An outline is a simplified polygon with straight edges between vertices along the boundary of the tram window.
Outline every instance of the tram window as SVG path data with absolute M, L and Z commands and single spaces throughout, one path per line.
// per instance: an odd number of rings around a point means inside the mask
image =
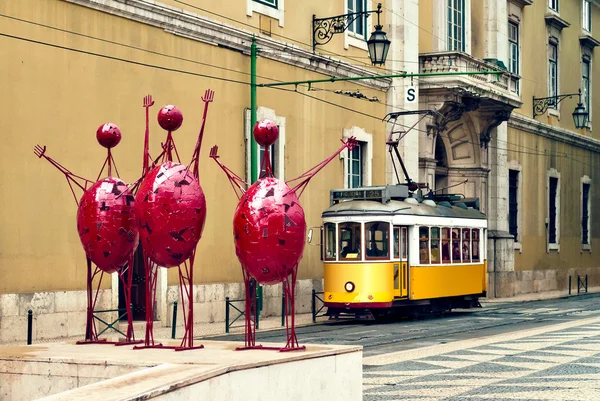
M 472 232 L 471 242 L 472 246 L 472 261 L 474 262 L 478 262 L 480 261 L 479 252 L 479 240 L 480 230 L 478 229 L 473 229 Z
M 443 228 L 442 229 L 442 263 L 451 263 L 450 252 L 450 228 L 446 227 L 445 227 Z
M 436 227 L 431 227 L 430 231 L 431 233 L 431 264 L 439 264 L 441 260 L 440 255 L 440 228 Z
M 336 260 L 336 237 L 335 239 L 336 234 L 335 223 L 324 223 L 325 237 L 325 260 Z
M 361 239 L 361 224 L 349 222 L 350 223 L 339 223 L 339 244 L 341 260 L 356 260 L 360 259 Z
M 453 228 L 452 231 L 452 263 L 461 263 L 461 232 L 460 228 Z
M 366 259 L 389 259 L 389 223 L 385 222 L 371 222 L 365 224 Z
M 400 228 L 394 228 L 393 231 L 394 236 L 393 243 L 393 258 L 395 259 L 399 259 L 400 257 Z
M 463 235 L 462 242 L 462 251 L 463 263 L 467 263 L 471 262 L 470 257 L 471 252 L 470 233 L 470 229 L 466 228 L 463 228 L 462 231 Z
M 401 230 L 401 236 L 402 254 L 402 258 L 403 260 L 407 259 L 408 249 L 408 232 L 407 227 L 402 227 Z
M 420 264 L 429 264 L 430 262 L 429 255 L 430 257 L 429 250 L 429 227 L 419 227 L 419 244 L 420 260 Z

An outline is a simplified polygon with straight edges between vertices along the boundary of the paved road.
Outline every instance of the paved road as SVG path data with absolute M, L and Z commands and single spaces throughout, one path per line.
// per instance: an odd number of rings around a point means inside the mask
M 580 400 L 585 401 L 600 400 L 600 294 L 588 294 L 561 299 L 501 304 L 487 303 L 484 308 L 453 312 L 442 317 L 382 322 L 352 322 L 324 323 L 297 329 L 300 343 L 326 343 L 364 345 L 363 372 L 363 393 L 365 401 L 394 400 L 443 401 L 534 400 Z M 284 333 L 280 330 L 258 333 L 258 342 L 285 342 Z M 228 336 L 223 338 L 239 341 L 241 336 Z

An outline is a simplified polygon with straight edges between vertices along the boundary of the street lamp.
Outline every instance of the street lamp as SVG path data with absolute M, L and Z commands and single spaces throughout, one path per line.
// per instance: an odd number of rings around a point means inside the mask
M 324 18 L 317 18 L 313 15 L 312 27 L 313 31 L 313 52 L 317 45 L 323 45 L 329 42 L 332 38 L 334 34 L 345 32 L 347 29 L 355 20 L 364 16 L 367 17 L 372 13 L 377 13 L 378 21 L 374 31 L 367 42 L 370 59 L 373 65 L 380 65 L 384 64 L 390 47 L 390 42 L 380 24 L 381 4 L 379 2 L 377 10 L 365 11 Z
M 576 95 L 580 97 L 577 106 L 572 114 L 575 127 L 579 129 L 586 127 L 589 114 L 581 100 L 581 89 L 579 89 L 577 94 L 570 94 L 558 95 L 550 97 L 540 98 L 533 98 L 533 117 L 544 114 L 550 106 L 556 107 L 560 102 L 566 98 L 571 98 Z

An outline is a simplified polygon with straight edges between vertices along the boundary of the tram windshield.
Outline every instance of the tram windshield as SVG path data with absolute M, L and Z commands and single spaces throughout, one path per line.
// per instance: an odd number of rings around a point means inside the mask
M 339 238 L 340 260 L 355 260 L 360 259 L 361 241 L 361 224 L 353 222 L 339 223 Z

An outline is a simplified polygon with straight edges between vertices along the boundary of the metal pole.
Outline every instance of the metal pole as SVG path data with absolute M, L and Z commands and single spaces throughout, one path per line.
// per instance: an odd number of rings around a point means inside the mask
M 27 337 L 27 345 L 31 345 L 32 343 L 32 310 L 28 310 L 28 318 Z
M 316 304 L 315 300 L 316 294 L 315 290 L 313 288 L 312 292 L 311 309 L 312 313 L 312 317 L 313 323 L 316 323 Z
M 226 298 L 226 302 L 225 321 L 225 325 L 226 323 L 225 332 L 228 333 L 229 333 L 229 299 L 231 298 L 227 297 Z
M 177 301 L 174 301 L 173 306 L 172 328 L 172 339 L 174 339 L 176 338 L 176 334 L 177 314 L 177 308 L 178 304 Z
M 285 326 L 285 317 L 286 313 L 285 308 L 285 291 L 282 290 L 282 294 L 281 311 L 281 325 L 282 327 Z
M 587 294 L 588 290 L 588 276 L 586 273 L 585 280 L 585 291 Z
M 423 73 L 406 73 L 386 75 L 359 76 L 353 77 L 333 77 L 322 79 L 285 82 L 280 82 L 256 84 L 259 87 L 266 87 L 287 86 L 292 85 L 296 86 L 304 84 L 308 84 L 309 86 L 315 83 L 350 81 L 354 81 L 370 79 L 408 78 L 417 77 L 455 76 L 484 75 L 500 75 L 506 73 L 503 71 L 498 71 L 484 70 L 486 71 L 470 72 L 445 72 Z
M 258 178 L 258 163 L 256 159 L 258 154 L 257 144 L 253 136 L 253 130 L 257 120 L 257 116 L 256 112 L 257 108 L 257 95 L 256 72 L 257 51 L 256 40 L 253 35 L 251 46 L 251 82 L 250 86 L 251 92 L 250 96 L 251 100 L 250 110 L 251 114 L 250 133 L 250 149 L 251 155 L 250 159 L 251 163 L 251 183 L 254 183 Z

